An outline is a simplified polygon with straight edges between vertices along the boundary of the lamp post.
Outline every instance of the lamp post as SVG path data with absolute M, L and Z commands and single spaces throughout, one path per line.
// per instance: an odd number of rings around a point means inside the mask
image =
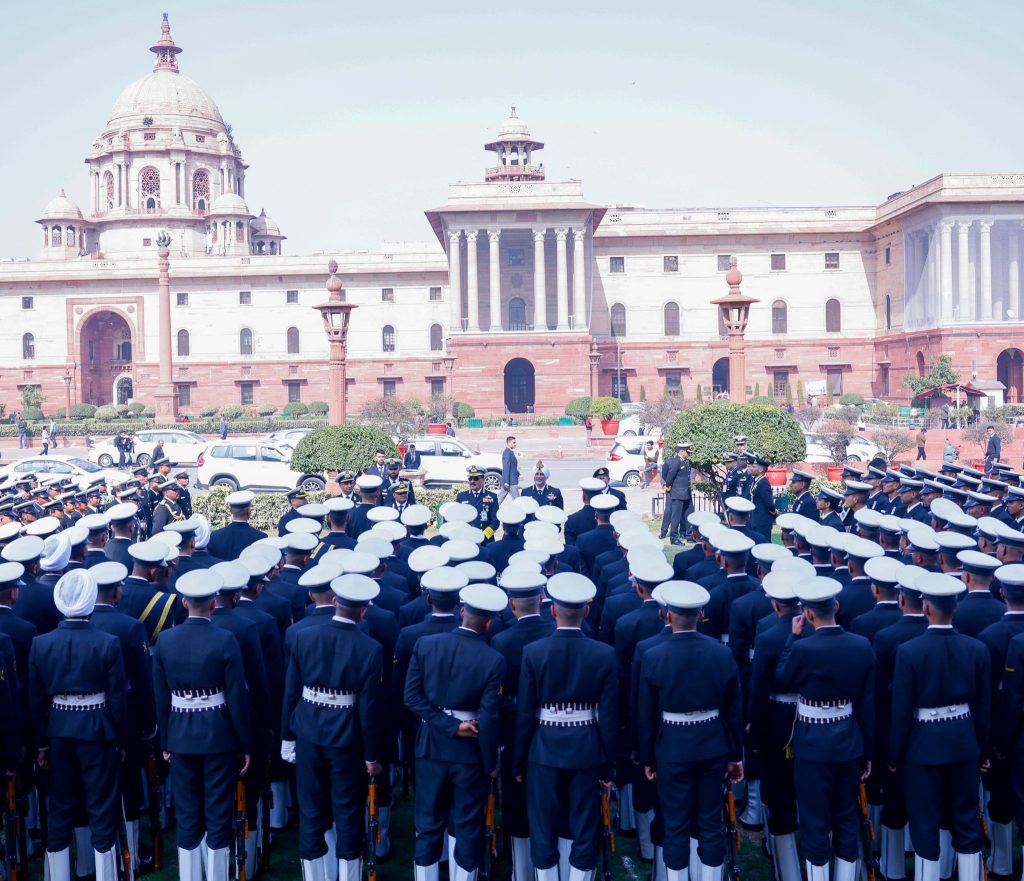
M 590 367 L 590 396 L 592 400 L 595 395 L 595 388 L 597 387 L 596 378 L 602 355 L 592 343 L 588 355 Z
M 448 353 L 444 356 L 442 360 L 445 368 L 448 373 L 448 379 L 447 392 L 448 396 L 452 398 L 454 403 L 454 391 L 453 376 L 454 364 L 456 360 L 456 355 Z M 453 413 L 453 417 L 457 415 Z
M 326 283 L 329 296 L 327 301 L 314 307 L 320 312 L 329 345 L 329 425 L 343 425 L 346 420 L 346 373 L 347 339 L 351 313 L 356 306 L 345 301 L 342 295 L 342 280 L 337 277 L 338 264 L 333 258 L 328 265 L 330 276 Z
M 63 380 L 66 390 L 66 407 L 65 412 L 66 418 L 70 418 L 71 400 L 71 388 L 72 376 L 70 366 L 66 366 L 63 376 Z
M 730 268 L 726 276 L 729 292 L 727 296 L 710 301 L 719 307 L 723 325 L 726 329 L 729 343 L 729 400 L 741 403 L 746 400 L 745 381 L 745 331 L 748 321 L 750 305 L 759 301 L 740 292 L 742 273 L 738 270 L 735 255 L 730 260 Z

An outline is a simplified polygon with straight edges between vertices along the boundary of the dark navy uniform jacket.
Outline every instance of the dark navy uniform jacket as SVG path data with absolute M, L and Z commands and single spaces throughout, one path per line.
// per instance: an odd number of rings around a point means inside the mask
M 665 623 L 659 632 L 639 642 L 635 648 L 632 667 L 630 673 L 630 698 L 627 723 L 627 746 L 630 753 L 639 751 L 639 734 L 637 722 L 639 715 L 639 700 L 640 678 L 642 671 L 643 660 L 647 652 L 671 637 L 671 627 Z
M 5 606 L 0 606 L 0 632 L 8 636 L 13 642 L 18 681 L 20 686 L 23 708 L 26 712 L 25 716 L 27 720 L 28 700 L 28 662 L 31 645 L 37 633 L 35 626 L 15 614 L 11 607 Z
M 891 719 L 892 689 L 897 650 L 900 645 L 923 634 L 927 628 L 927 621 L 922 613 L 904 615 L 891 625 L 876 632 L 872 643 L 876 658 L 875 694 L 876 698 L 876 728 L 878 735 L 875 746 L 876 752 L 875 760 L 881 763 L 885 762 L 888 748 L 888 735 Z
M 108 561 L 105 551 L 100 549 L 87 549 L 84 558 L 84 566 L 87 568 L 91 568 L 100 563 Z
M 549 505 L 564 509 L 564 500 L 561 492 L 558 488 L 547 485 L 541 488 L 537 488 L 535 484 L 532 484 L 521 491 L 521 496 L 526 497 L 533 498 L 542 506 Z
M 374 640 L 358 630 L 357 623 L 333 618 L 326 625 L 306 628 L 296 633 L 288 667 L 281 724 L 282 740 L 302 740 L 327 747 L 340 748 L 359 753 L 365 762 L 378 761 L 378 721 L 383 690 L 382 679 L 383 660 L 381 646 Z M 303 686 L 351 693 L 355 698 L 354 708 L 339 708 L 319 705 L 303 699 Z
M 642 641 L 658 633 L 664 626 L 657 601 L 649 599 L 642 602 L 640 606 L 620 617 L 615 623 L 614 636 L 614 646 L 618 668 L 621 720 L 625 723 L 625 717 L 628 713 L 631 681 L 631 669 L 634 659 L 636 646 Z
M 897 600 L 877 602 L 872 609 L 854 618 L 850 626 L 851 632 L 863 636 L 873 644 L 877 633 L 899 621 L 902 616 Z
M 989 590 L 974 590 L 962 595 L 954 612 L 952 622 L 957 631 L 966 635 L 976 637 L 989 626 L 1000 620 L 1006 612 L 1006 607 L 1004 603 L 992 595 Z
M 760 475 L 753 480 L 749 488 L 749 496 L 755 507 L 750 516 L 750 527 L 755 531 L 764 535 L 770 535 L 774 524 L 775 506 L 771 487 L 765 475 Z
M 743 733 L 743 716 L 737 668 L 727 648 L 708 637 L 693 631 L 675 633 L 645 653 L 640 681 L 638 730 L 641 764 L 654 768 L 661 763 L 682 763 L 725 757 L 730 761 L 740 762 Z M 662 713 L 683 713 L 703 710 L 718 710 L 718 718 L 690 725 L 663 723 Z M 687 681 L 687 687 L 679 687 L 682 681 Z
M 912 519 L 927 525 L 931 524 L 932 517 L 928 510 L 921 502 L 917 502 L 903 513 L 903 517 L 907 519 Z
M 306 607 L 309 602 L 308 590 L 298 585 L 298 580 L 304 570 L 292 565 L 285 565 L 274 578 L 264 585 L 263 593 L 269 592 L 275 594 L 288 602 L 292 621 L 298 621 L 304 616 Z
M 760 581 L 746 573 L 736 573 L 724 577 L 717 586 L 710 589 L 711 598 L 704 608 L 698 628 L 700 632 L 717 640 L 724 634 L 728 633 L 732 603 L 741 597 L 753 591 L 762 591 Z
M 337 549 L 355 549 L 356 545 L 355 539 L 345 532 L 329 532 L 320 538 L 320 542 L 310 554 L 310 566 L 318 562 L 322 559 L 323 555 Z
M 29 693 L 35 734 L 41 746 L 48 738 L 69 738 L 88 741 L 124 743 L 129 733 L 125 669 L 118 638 L 95 628 L 88 620 L 66 620 L 49 634 L 42 634 L 33 641 L 29 659 Z M 61 694 L 89 694 L 105 693 L 105 706 L 86 710 L 57 708 L 53 706 L 53 696 Z
M 242 660 L 238 642 L 232 634 L 215 626 L 204 618 L 190 617 L 180 625 L 161 634 L 153 653 L 154 685 L 162 748 L 165 752 L 189 754 L 251 753 L 252 745 L 249 706 Z M 202 694 L 221 691 L 226 697 L 226 705 L 199 712 L 178 712 L 171 709 L 171 693 Z
M 346 530 L 348 536 L 354 540 L 362 533 L 369 530 L 372 526 L 368 518 L 368 513 L 375 505 L 359 501 L 352 510 L 351 508 L 348 524 Z
M 242 597 L 233 611 L 255 624 L 259 633 L 260 650 L 263 657 L 272 706 L 275 712 L 279 708 L 283 691 L 284 672 L 283 661 L 283 635 L 275 618 L 258 608 L 254 601 Z
M 128 548 L 132 545 L 132 540 L 115 536 L 108 540 L 104 550 L 105 555 L 108 560 L 122 563 L 131 572 L 133 568 L 134 561 L 128 552 Z
M 539 614 L 525 616 L 516 620 L 491 640 L 490 644 L 505 660 L 505 673 L 502 684 L 501 730 L 503 747 L 511 749 L 514 743 L 514 734 L 516 710 L 516 703 L 523 650 L 525 646 L 551 635 L 556 630 L 553 620 L 543 618 Z
M 91 621 L 96 629 L 117 637 L 120 643 L 128 686 L 127 703 L 129 714 L 129 729 L 138 737 L 148 737 L 156 734 L 156 717 L 153 690 L 152 669 L 148 638 L 144 626 L 137 620 L 121 612 L 111 605 L 96 604 Z
M 817 517 L 816 505 L 813 497 L 809 491 L 805 491 L 795 498 L 792 503 L 791 508 L 792 513 L 799 514 L 813 520 Z
M 698 543 L 692 547 L 677 554 L 672 561 L 674 576 L 678 581 L 687 578 L 687 574 L 690 568 L 702 562 L 706 559 L 702 544 Z
M 288 534 L 286 527 L 289 522 L 295 518 L 304 516 L 300 513 L 300 509 L 290 508 L 279 520 L 278 525 L 278 536 L 284 536 Z
M 266 534 L 250 526 L 247 522 L 234 521 L 211 532 L 208 548 L 209 553 L 223 560 L 235 560 L 245 548 L 257 541 L 267 537 Z
M 901 645 L 897 650 L 893 692 L 889 763 L 897 767 L 907 763 L 930 765 L 969 761 L 979 762 L 988 748 L 991 698 L 989 679 L 990 659 L 984 644 L 949 627 L 930 626 L 924 634 Z M 931 722 L 916 721 L 915 710 L 952 706 L 966 703 L 970 709 L 969 717 Z
M 215 608 L 211 620 L 214 626 L 232 633 L 238 641 L 248 693 L 250 719 L 257 730 L 262 732 L 273 730 L 278 720 L 276 716 L 276 706 L 271 703 L 271 690 L 268 682 L 267 673 L 261 648 L 259 630 L 256 624 L 236 612 L 236 608 Z
M 597 524 L 594 528 L 580 536 L 575 543 L 583 564 L 583 573 L 591 577 L 594 570 L 596 559 L 598 555 L 615 547 L 616 543 L 614 528 L 609 524 Z
M 868 612 L 875 606 L 876 600 L 871 588 L 871 580 L 865 576 L 860 576 L 850 580 L 842 589 L 837 597 L 838 609 L 836 616 L 837 623 L 848 630 L 855 619 Z
M 749 684 L 750 667 L 753 656 L 758 622 L 773 613 L 771 601 L 759 586 L 734 599 L 730 607 L 728 626 L 729 647 L 739 670 L 741 683 L 745 692 Z
M 146 630 L 151 646 L 163 631 L 171 627 L 175 621 L 176 609 L 179 599 L 173 592 L 158 591 L 149 581 L 130 574 L 125 580 L 122 590 L 122 595 L 118 608 L 121 612 L 141 621 Z
M 842 520 L 835 511 L 828 511 L 823 517 L 819 512 L 817 518 L 822 526 L 830 526 L 840 531 L 844 531 L 844 526 Z
M 456 501 L 472 505 L 478 511 L 478 517 L 470 524 L 484 531 L 486 541 L 490 541 L 499 526 L 497 518 L 498 499 L 495 494 L 487 490 L 481 490 L 477 492 L 466 490 L 457 494 Z
M 425 619 L 431 614 L 431 607 L 427 600 L 426 595 L 424 594 L 406 603 L 399 609 L 398 619 L 399 625 L 402 630 L 413 625 L 421 623 Z
M 1024 632 L 1024 612 L 1016 612 L 1008 611 L 1003 618 L 986 628 L 978 637 L 989 650 L 991 660 L 990 671 L 990 684 L 992 695 L 992 730 L 996 731 L 1005 726 L 1007 715 L 1005 705 L 1006 692 L 1002 684 L 1010 643 L 1013 638 Z
M 691 496 L 692 466 L 688 459 L 683 459 L 676 455 L 667 458 L 663 463 L 660 474 L 663 486 L 667 488 L 666 495 L 670 500 L 689 500 Z
M 333 619 L 335 607 L 333 603 L 322 606 L 311 606 L 306 609 L 303 617 L 290 626 L 286 632 L 283 650 L 283 657 L 284 667 L 287 672 L 290 661 L 290 654 L 298 633 L 308 628 L 325 625 Z
M 632 589 L 609 597 L 597 617 L 598 631 L 598 638 L 603 642 L 611 646 L 615 643 L 616 627 L 619 619 L 642 606 L 642 601 L 636 591 Z M 584 621 L 584 625 L 589 623 L 589 618 Z
M 796 720 L 792 742 L 794 758 L 825 762 L 841 762 L 872 755 L 874 731 L 874 655 L 866 639 L 847 632 L 837 625 L 817 628 L 812 634 L 796 640 L 791 632 L 776 669 L 777 685 L 784 693 L 794 693 L 809 702 L 852 702 L 853 716 L 826 725 Z
M 867 508 L 877 511 L 883 514 L 888 513 L 889 505 L 888 497 L 880 490 L 869 494 L 867 501 Z
M 523 776 L 527 762 L 573 770 L 596 768 L 601 779 L 610 781 L 614 765 L 618 724 L 618 688 L 614 650 L 605 644 L 586 638 L 580 629 L 559 627 L 549 638 L 536 641 L 524 648 L 518 695 L 514 776 Z M 594 708 L 598 719 L 592 724 L 573 726 L 539 725 L 538 712 L 543 706 L 573 704 Z
M 20 587 L 18 599 L 13 608 L 17 615 L 34 625 L 39 634 L 49 633 L 59 625 L 63 617 L 56 607 L 53 596 L 53 589 L 60 576 L 42 575 L 35 579 L 23 578 L 24 585 Z
M 454 631 L 423 637 L 415 645 L 407 674 L 403 700 L 407 708 L 422 720 L 416 734 L 415 753 L 417 757 L 454 763 L 478 765 L 488 774 L 497 768 L 500 737 L 500 687 L 505 671 L 503 656 L 490 647 L 480 635 L 468 629 L 460 627 Z M 444 709 L 473 712 L 478 722 L 478 738 L 457 737 L 455 733 L 461 724 L 459 720 L 445 713 Z
M 273 618 L 276 624 L 280 642 L 283 647 L 284 635 L 293 622 L 291 607 L 289 600 L 272 591 L 267 591 L 265 583 L 258 596 L 250 602 L 258 609 L 265 612 Z M 245 596 L 240 599 L 239 606 L 247 605 Z
M 481 556 L 484 560 L 492 565 L 499 574 L 505 569 L 511 556 L 524 548 L 525 540 L 521 534 L 514 536 L 504 536 L 483 549 Z
M 400 628 L 395 650 L 395 667 L 393 679 L 394 699 L 400 703 L 404 701 L 405 682 L 414 649 L 418 641 L 423 637 L 448 632 L 459 626 L 460 620 L 456 614 L 436 614 L 428 612 L 420 622 Z M 456 706 L 451 709 L 461 709 Z
M 594 529 L 597 525 L 594 510 L 586 503 L 582 508 L 569 516 L 564 527 L 565 544 L 577 544 L 579 537 Z
M 791 703 L 784 703 L 770 700 L 772 694 L 784 693 L 777 685 L 777 664 L 791 636 L 792 620 L 797 615 L 795 611 L 779 617 L 774 614 L 758 630 L 754 644 L 754 655 L 751 670 L 747 715 L 750 727 L 750 741 L 753 748 L 760 751 L 777 753 L 786 747 L 792 736 L 796 707 Z

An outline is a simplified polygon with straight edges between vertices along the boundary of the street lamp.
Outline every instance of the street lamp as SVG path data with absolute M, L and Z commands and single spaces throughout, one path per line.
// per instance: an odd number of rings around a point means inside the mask
M 442 359 L 444 366 L 447 371 L 449 376 L 447 389 L 448 395 L 454 399 L 453 371 L 456 358 L 455 354 L 446 354 Z
M 343 425 L 346 420 L 346 371 L 347 341 L 351 312 L 356 306 L 345 301 L 342 295 L 342 280 L 337 277 L 338 264 L 332 258 L 327 266 L 330 276 L 326 283 L 329 296 L 327 301 L 314 307 L 320 312 L 323 324 L 329 343 L 329 424 L 334 425 Z
M 729 347 L 729 400 L 742 403 L 746 400 L 745 336 L 750 306 L 759 300 L 745 295 L 741 291 L 742 273 L 738 270 L 735 255 L 730 260 L 730 267 L 725 279 L 729 288 L 729 295 L 710 301 L 718 307 L 722 323 L 726 329 Z
M 70 418 L 71 400 L 71 388 L 72 376 L 70 366 L 66 366 L 64 373 L 62 378 L 66 388 L 66 407 L 65 412 L 66 418 Z
M 600 362 L 602 358 L 602 354 L 592 344 L 588 355 L 590 366 L 590 396 L 592 400 L 595 395 L 595 379 Z

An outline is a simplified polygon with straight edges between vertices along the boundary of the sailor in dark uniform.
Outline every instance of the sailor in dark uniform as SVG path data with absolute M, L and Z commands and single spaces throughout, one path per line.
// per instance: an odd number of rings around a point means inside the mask
M 481 556 L 491 563 L 499 573 L 505 569 L 511 556 L 519 551 L 523 550 L 525 539 L 523 535 L 523 525 L 526 519 L 526 514 L 520 505 L 516 503 L 507 503 L 499 506 L 496 516 L 502 528 L 502 534 L 501 538 L 490 544 L 484 549 Z
M 355 484 L 357 477 L 356 472 L 351 470 L 344 470 L 339 472 L 336 479 L 341 493 L 333 498 L 341 498 L 350 500 L 354 505 L 358 503 L 359 499 L 359 495 L 355 488 Z
M 23 584 L 19 590 L 19 596 L 14 608 L 15 614 L 32 624 L 40 634 L 54 630 L 60 622 L 61 616 L 54 603 L 53 588 L 57 579 L 50 579 L 51 583 L 47 585 L 41 582 L 46 577 L 40 573 L 40 559 L 45 547 L 44 540 L 34 535 L 24 535 L 5 545 L 0 555 L 4 561 L 20 563 L 24 567 Z
M 817 509 L 817 521 L 824 526 L 830 526 L 843 532 L 844 528 L 843 523 L 837 512 L 842 502 L 843 497 L 841 493 L 828 487 L 822 486 L 814 497 Z
M 125 742 L 129 732 L 125 667 L 118 638 L 95 628 L 90 622 L 97 596 L 96 580 L 85 568 L 64 575 L 54 588 L 54 599 L 64 619 L 55 631 L 38 636 L 33 642 L 29 659 L 29 690 L 39 767 L 49 772 L 46 873 L 50 881 L 70 881 L 70 848 L 76 793 L 84 798 L 95 857 L 96 881 L 116 881 L 117 816 L 120 812 L 118 777 L 120 761 L 119 749 Z
M 210 881 L 227 881 L 231 843 L 235 784 L 239 774 L 244 778 L 249 769 L 251 748 L 250 711 L 241 655 L 235 636 L 211 624 L 216 594 L 224 580 L 207 568 L 186 573 L 176 585 L 190 611 L 185 623 L 162 634 L 153 653 L 154 686 L 162 747 L 171 767 L 169 780 L 176 811 L 179 877 L 184 881 L 201 881 L 203 866 L 199 849 L 205 835 L 207 853 L 205 877 Z
M 921 503 L 920 492 L 923 487 L 923 481 L 905 477 L 901 477 L 899 497 L 904 509 L 902 514 L 898 515 L 902 518 L 916 520 L 928 526 L 931 522 L 931 516 L 928 509 Z
M 188 488 L 189 476 L 187 472 L 182 471 L 175 474 L 173 479 L 178 489 L 178 496 L 177 503 L 184 517 L 189 519 L 192 515 L 193 511 L 192 497 Z
M 594 510 L 591 506 L 591 500 L 603 490 L 603 482 L 595 478 L 581 478 L 579 482 L 583 504 L 581 508 L 569 516 L 565 524 L 564 533 L 566 544 L 575 544 L 580 536 L 593 529 L 596 525 Z
M 777 515 L 772 488 L 767 479 L 766 472 L 771 462 L 763 457 L 747 453 L 749 471 L 751 479 L 747 489 L 749 499 L 756 506 L 750 517 L 750 527 L 756 532 L 765 536 L 771 536 L 774 519 Z
M 897 517 L 902 517 L 905 510 L 904 506 L 899 497 L 899 493 L 902 476 L 900 472 L 891 470 L 886 471 L 880 481 L 880 487 L 885 497 L 884 501 L 885 507 L 883 512 Z
M 681 545 L 685 530 L 686 518 L 692 505 L 692 490 L 693 470 L 689 460 L 691 443 L 677 443 L 674 456 L 664 461 L 660 475 L 664 492 L 665 509 L 660 534 L 662 540 L 667 537 L 672 544 Z
M 319 543 L 318 538 L 310 533 L 302 532 L 291 532 L 282 538 L 288 542 L 284 549 L 284 564 L 264 588 L 263 594 L 274 594 L 285 600 L 289 605 L 292 622 L 300 620 L 304 616 L 309 600 L 308 591 L 299 584 L 301 576 L 309 564 L 309 556 Z
M 416 504 L 415 495 L 415 491 L 410 482 L 406 480 L 399 480 L 389 486 L 387 492 L 382 498 L 382 504 L 394 508 L 400 517 L 403 511 L 411 505 Z
M 328 533 L 320 537 L 319 542 L 310 554 L 310 562 L 314 564 L 319 563 L 324 555 L 335 549 L 347 549 L 351 550 L 355 548 L 355 539 L 351 537 L 348 531 L 350 516 L 354 506 L 351 500 L 338 497 L 327 498 L 323 505 L 328 509 L 327 517 Z
M 484 532 L 486 544 L 491 542 L 498 528 L 497 512 L 498 506 L 498 499 L 495 494 L 484 488 L 485 473 L 475 465 L 467 467 L 467 478 L 469 485 L 469 489 L 458 493 L 455 501 L 470 505 L 477 511 L 477 517 L 472 524 Z
M 799 514 L 814 520 L 817 516 L 816 507 L 813 496 L 809 493 L 809 489 L 814 476 L 808 472 L 794 469 L 790 481 L 790 489 L 793 495 L 789 510 L 792 513 Z
M 666 606 L 673 635 L 645 653 L 639 687 L 638 712 L 639 757 L 647 779 L 656 782 L 665 831 L 664 855 L 668 881 L 680 881 L 689 864 L 689 837 L 697 837 L 701 881 L 721 880 L 725 849 L 721 811 L 723 777 L 734 783 L 743 780 L 742 753 L 743 717 L 738 671 L 727 648 L 696 632 L 696 626 L 709 595 L 705 589 L 691 582 L 668 581 L 659 587 L 659 597 Z M 681 679 L 697 667 L 707 672 L 696 683 L 680 688 Z
M 861 562 L 865 576 L 869 579 L 872 593 L 875 601 L 872 607 L 852 618 L 849 627 L 852 632 L 864 637 L 873 643 L 877 632 L 896 623 L 902 616 L 898 603 L 898 574 L 903 565 L 893 558 L 878 555 Z M 842 603 L 842 592 L 839 596 L 840 606 Z
M 804 612 L 792 620 L 792 631 L 778 663 L 775 680 L 781 692 L 799 696 L 792 740 L 802 848 L 807 867 L 808 881 L 827 881 L 829 859 L 834 849 L 836 860 L 835 881 L 853 881 L 857 874 L 858 842 L 857 786 L 870 772 L 874 726 L 874 656 L 866 639 L 846 632 L 835 623 L 836 597 L 842 587 L 833 579 L 816 577 L 793 585 Z M 814 633 L 800 640 L 807 624 L 814 628 Z
M 617 510 L 617 504 L 613 496 L 605 494 L 597 494 L 591 499 L 590 506 L 595 518 L 595 527 L 577 538 L 576 548 L 580 555 L 582 564 L 582 573 L 596 580 L 597 576 L 595 560 L 602 553 L 616 547 L 616 533 L 609 520 L 612 511 Z
M 380 477 L 375 474 L 362 474 L 355 481 L 359 497 L 358 502 L 350 513 L 350 517 L 346 532 L 352 539 L 357 539 L 361 533 L 372 527 L 372 523 L 368 519 L 367 514 L 380 503 L 380 493 L 383 482 Z
M 553 506 L 564 509 L 564 500 L 561 492 L 558 488 L 551 486 L 548 482 L 550 478 L 550 469 L 542 461 L 538 461 L 534 469 L 533 484 L 522 490 L 521 496 L 535 499 L 540 506 Z
M 962 579 L 962 566 L 958 556 L 963 550 L 972 550 L 976 548 L 976 541 L 971 537 L 950 529 L 946 529 L 935 534 L 935 540 L 939 544 L 938 561 L 942 573 L 951 575 L 958 579 Z
M 228 524 L 211 532 L 208 548 L 210 554 L 222 560 L 233 560 L 238 558 L 244 549 L 258 540 L 266 538 L 266 534 L 250 526 L 248 522 L 251 515 L 251 506 L 256 494 L 252 492 L 247 490 L 233 493 L 227 496 L 226 502 L 230 510 L 232 521 Z
M 872 589 L 870 577 L 866 573 L 866 564 L 869 560 L 884 557 L 884 552 L 878 543 L 852 535 L 845 534 L 841 536 L 846 552 L 850 578 L 837 597 L 838 610 L 836 616 L 837 623 L 845 629 L 850 629 L 852 622 L 860 616 L 868 612 L 875 606 L 876 600 Z
M 725 454 L 725 458 L 733 463 L 727 470 L 723 479 L 723 485 L 722 494 L 723 500 L 734 496 L 747 497 L 746 485 L 748 480 L 747 469 L 747 458 L 739 453 L 734 452 Z
M 107 510 L 110 520 L 111 536 L 105 548 L 105 554 L 109 560 L 122 563 L 131 571 L 132 559 L 128 552 L 128 548 L 136 541 L 139 507 L 133 502 L 120 502 Z
M 966 635 L 976 637 L 989 626 L 1002 619 L 1006 611 L 1006 605 L 992 593 L 992 589 L 995 571 L 1003 564 L 994 557 L 972 549 L 959 551 L 956 556 L 961 568 L 962 574 L 961 578 L 966 592 L 960 595 L 953 616 L 952 624 L 957 631 Z
M 83 562 L 86 568 L 91 568 L 99 563 L 108 561 L 105 550 L 109 539 L 109 527 L 110 519 L 108 514 L 104 513 L 87 514 L 79 521 L 79 525 L 88 531 L 87 540 Z
M 847 532 L 852 533 L 856 532 L 857 526 L 856 515 L 858 511 L 867 509 L 867 501 L 870 490 L 870 485 L 862 481 L 850 479 L 846 481 L 844 486 L 842 508 L 839 515 L 843 523 L 843 529 Z
M 618 695 L 614 649 L 594 640 L 586 640 L 580 628 L 596 590 L 590 579 L 576 573 L 563 573 L 551 578 L 545 588 L 553 603 L 551 612 L 558 628 L 550 637 L 524 647 L 517 703 L 516 751 L 513 766 L 514 776 L 526 780 L 532 858 L 538 881 L 558 881 L 558 840 L 561 824 L 566 820 L 571 841 L 568 881 L 585 881 L 593 871 L 598 861 L 599 806 L 597 784 L 610 790 L 616 753 Z
M 278 535 L 283 537 L 286 533 L 286 524 L 297 517 L 302 516 L 300 509 L 307 503 L 305 491 L 300 487 L 292 490 L 285 494 L 290 506 L 278 522 Z
M 604 485 L 603 493 L 613 495 L 617 500 L 619 510 L 627 510 L 627 505 L 624 493 L 620 490 L 610 486 L 610 473 L 607 467 L 601 466 L 593 471 L 593 478 L 600 480 Z
M 153 581 L 164 560 L 168 546 L 162 542 L 151 540 L 134 544 L 129 547 L 129 553 L 133 564 L 130 576 L 125 579 L 119 604 L 120 611 L 141 621 L 146 629 L 150 644 L 154 644 L 160 633 L 174 624 L 177 598 L 174 593 L 157 590 Z
M 916 578 L 915 587 L 924 597 L 924 611 L 929 626 L 925 634 L 898 647 L 893 685 L 892 722 L 888 761 L 891 767 L 903 770 L 907 796 L 910 832 L 915 854 L 915 880 L 936 881 L 939 877 L 939 828 L 944 816 L 950 816 L 953 845 L 957 854 L 959 877 L 965 881 L 981 877 L 982 838 L 978 818 L 979 769 L 988 748 L 990 716 L 989 656 L 985 646 L 973 638 L 957 633 L 951 623 L 957 595 L 963 591 L 962 583 L 941 573 L 926 573 Z
M 383 771 L 377 755 L 380 747 L 379 708 L 383 700 L 381 645 L 360 631 L 359 625 L 378 590 L 377 584 L 363 575 L 345 574 L 331 582 L 337 611 L 324 626 L 308 627 L 295 635 L 289 659 L 281 723 L 281 757 L 295 763 L 300 817 L 300 855 L 303 879 L 323 879 L 327 874 L 323 862 L 338 859 L 337 875 L 340 881 L 360 881 L 364 845 L 364 772 L 372 778 Z M 327 853 L 324 833 L 332 826 L 336 834 L 335 853 Z

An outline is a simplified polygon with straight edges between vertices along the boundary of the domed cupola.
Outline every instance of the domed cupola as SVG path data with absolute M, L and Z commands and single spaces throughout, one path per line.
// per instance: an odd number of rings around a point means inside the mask
M 59 194 L 46 205 L 41 216 L 37 221 L 43 229 L 43 259 L 70 259 L 85 253 L 86 249 L 85 223 L 81 211 L 76 203 L 67 197 L 63 188 Z
M 261 214 L 250 223 L 251 237 L 251 252 L 255 255 L 277 255 L 283 252 L 281 244 L 286 237 L 282 235 L 280 230 L 275 221 L 266 215 L 265 210 L 261 209 Z
M 512 106 L 510 114 L 503 123 L 495 140 L 485 145 L 485 150 L 497 153 L 499 165 L 486 169 L 485 180 L 489 182 L 514 181 L 542 181 L 546 178 L 543 165 L 532 165 L 532 153 L 543 148 L 544 144 L 533 139 L 526 124 L 518 117 L 515 106 Z
M 207 225 L 207 252 L 222 255 L 250 255 L 250 222 L 253 216 L 242 197 L 232 192 L 225 192 L 215 199 L 210 209 Z

